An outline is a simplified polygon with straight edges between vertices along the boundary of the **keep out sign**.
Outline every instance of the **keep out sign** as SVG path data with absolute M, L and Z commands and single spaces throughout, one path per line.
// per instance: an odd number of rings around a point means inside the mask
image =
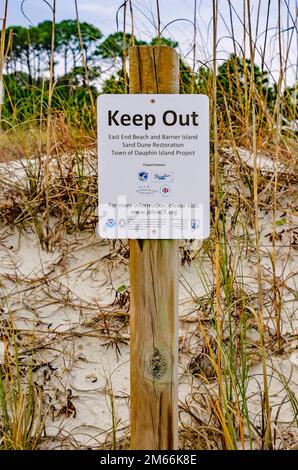
M 98 113 L 99 195 L 99 235 L 104 238 L 155 239 L 202 239 L 208 237 L 210 224 L 209 167 L 209 104 L 208 97 L 204 95 L 100 95 L 97 103 Z

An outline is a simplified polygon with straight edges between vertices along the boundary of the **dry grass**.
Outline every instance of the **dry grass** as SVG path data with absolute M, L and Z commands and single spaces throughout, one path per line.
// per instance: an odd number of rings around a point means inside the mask
M 194 48 L 192 77 L 190 82 L 182 81 L 181 92 L 200 91 L 211 97 L 211 162 L 212 228 L 210 238 L 191 250 L 187 243 L 181 243 L 181 326 L 179 343 L 181 363 L 180 447 L 194 449 L 297 449 L 297 364 L 289 359 L 297 347 L 298 333 L 297 300 L 298 270 L 297 144 L 295 131 L 284 130 L 283 116 L 289 121 L 297 119 L 295 105 L 283 96 L 291 37 L 282 44 L 282 32 L 284 17 L 278 21 L 276 54 L 281 58 L 273 106 L 269 107 L 265 89 L 256 82 L 254 64 L 259 45 L 254 39 L 255 24 L 250 17 L 251 1 L 244 2 L 243 32 L 246 50 L 240 47 L 233 30 L 234 12 L 230 10 L 230 34 L 237 57 L 249 56 L 251 63 L 235 61 L 226 74 L 227 86 L 216 78 L 219 51 L 217 23 L 222 11 L 213 0 L 213 48 L 209 72 L 202 77 Z M 127 268 L 129 254 L 127 244 L 117 241 L 100 258 L 72 268 L 70 264 L 73 245 L 66 240 L 80 231 L 86 233 L 95 231 L 97 202 L 96 137 L 94 126 L 75 125 L 69 109 L 55 115 L 50 105 L 44 119 L 34 126 L 34 115 L 24 124 L 14 122 L 9 129 L 1 133 L 0 160 L 22 160 L 22 165 L 9 167 L 0 173 L 0 219 L 2 226 L 24 233 L 34 230 L 43 251 L 59 253 L 59 261 L 48 271 L 35 277 L 20 274 L 16 266 L 14 275 L 2 272 L 0 279 L 2 309 L 1 338 L 6 350 L 0 371 L 0 447 L 12 449 L 36 448 L 49 444 L 44 432 L 46 415 L 54 420 L 74 420 L 76 398 L 68 391 L 62 365 L 58 397 L 51 392 L 59 375 L 47 362 L 48 379 L 41 378 L 42 362 L 37 353 L 56 347 L 65 368 L 71 370 L 71 364 L 65 365 L 65 341 L 75 346 L 80 338 L 93 337 L 118 354 L 126 350 L 129 339 L 129 286 L 114 283 L 114 273 Z M 127 448 L 130 440 L 127 422 L 118 416 L 116 404 L 124 398 L 117 395 L 108 379 L 105 394 L 111 415 L 109 430 L 101 429 L 92 444 L 80 443 L 71 432 L 64 434 L 62 421 L 59 447 Z M 94 299 L 84 303 L 59 280 L 74 272 L 80 274 L 90 272 L 95 277 L 104 273 L 109 277 L 110 306 Z M 45 303 L 56 303 L 82 315 L 82 321 L 69 325 L 61 332 L 52 328 L 50 320 L 39 326 Z M 36 314 L 26 330 L 11 321 L 19 312 L 9 305 L 7 321 L 7 301 L 12 285 L 25 309 L 32 308 Z M 94 125 L 93 107 L 87 110 Z M 6 246 L 3 228 L 1 244 Z M 28 347 L 28 336 L 35 341 Z

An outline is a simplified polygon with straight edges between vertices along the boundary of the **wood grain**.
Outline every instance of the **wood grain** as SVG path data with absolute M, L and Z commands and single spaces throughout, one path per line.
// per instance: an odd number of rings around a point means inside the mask
M 174 240 L 130 240 L 131 324 L 131 427 L 131 448 L 147 450 L 177 449 L 178 443 L 177 423 L 178 417 L 177 393 L 178 341 L 177 336 L 178 324 L 178 242 Z M 130 48 L 130 93 L 179 93 L 179 63 L 176 51 L 168 46 L 135 46 Z

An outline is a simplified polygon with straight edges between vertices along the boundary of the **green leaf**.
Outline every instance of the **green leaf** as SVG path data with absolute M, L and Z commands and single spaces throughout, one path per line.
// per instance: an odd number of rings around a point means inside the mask
M 127 291 L 127 286 L 123 284 L 121 285 L 116 289 L 118 293 L 122 294 Z
M 286 224 L 286 219 L 285 217 L 275 222 L 276 227 L 277 226 L 281 226 Z

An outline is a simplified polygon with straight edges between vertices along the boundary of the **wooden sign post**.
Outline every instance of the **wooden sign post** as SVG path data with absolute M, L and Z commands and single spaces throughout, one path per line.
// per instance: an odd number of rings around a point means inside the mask
M 130 362 L 131 372 L 131 448 L 145 450 L 178 449 L 178 407 L 177 403 L 178 353 L 178 240 L 130 240 L 130 270 L 131 304 L 130 324 L 131 350 Z M 175 50 L 167 46 L 132 46 L 130 50 L 130 94 L 179 94 L 179 60 Z
M 208 97 L 204 95 L 179 95 L 179 63 L 176 51 L 169 46 L 132 46 L 130 50 L 130 95 L 103 94 L 98 97 L 99 211 L 98 234 L 103 238 L 130 240 L 131 332 L 131 449 L 150 450 L 176 450 L 178 443 L 177 381 L 178 371 L 178 239 L 203 239 L 208 237 L 210 229 L 209 190 L 209 106 Z

